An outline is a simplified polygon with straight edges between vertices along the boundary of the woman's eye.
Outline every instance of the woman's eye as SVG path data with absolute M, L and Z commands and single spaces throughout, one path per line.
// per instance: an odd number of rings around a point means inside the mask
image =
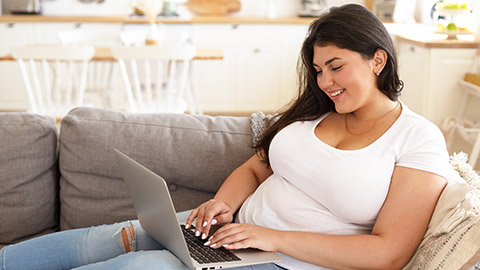
M 344 66 L 343 65 L 336 67 L 332 67 L 332 70 L 335 71 L 340 69 Z
M 316 75 L 318 75 L 322 74 L 322 70 L 318 70 L 317 72 L 316 70 Z

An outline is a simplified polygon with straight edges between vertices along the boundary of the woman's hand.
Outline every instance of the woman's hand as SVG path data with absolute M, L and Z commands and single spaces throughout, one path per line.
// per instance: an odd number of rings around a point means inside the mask
M 225 225 L 216 231 L 205 244 L 213 248 L 219 248 L 223 246 L 227 249 L 239 249 L 254 248 L 266 251 L 278 251 L 278 241 L 281 241 L 281 231 L 275 230 L 260 226 L 242 223 L 241 224 L 235 223 Z
M 233 212 L 231 208 L 228 204 L 221 200 L 212 199 L 198 206 L 188 217 L 185 225 L 187 229 L 191 226 L 195 218 L 197 219 L 195 224 L 196 230 L 195 234 L 202 237 L 202 239 L 206 239 L 209 234 L 210 229 L 211 225 L 220 224 L 227 224 L 232 222 L 233 218 Z

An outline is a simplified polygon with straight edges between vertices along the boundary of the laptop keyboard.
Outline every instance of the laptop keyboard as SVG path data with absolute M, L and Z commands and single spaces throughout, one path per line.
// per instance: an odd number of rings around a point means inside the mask
M 204 246 L 204 243 L 208 240 L 203 240 L 199 237 L 196 237 L 194 233 L 195 228 L 192 224 L 191 229 L 185 229 L 185 227 L 182 223 L 181 227 L 191 256 L 191 257 L 201 264 L 221 262 L 225 262 L 240 261 L 241 259 L 225 248 L 213 249 L 207 246 Z

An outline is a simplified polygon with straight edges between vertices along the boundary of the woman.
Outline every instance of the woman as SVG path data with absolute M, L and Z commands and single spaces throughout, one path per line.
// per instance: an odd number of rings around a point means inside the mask
M 437 201 L 446 183 L 448 156 L 442 134 L 436 126 L 411 111 L 398 100 L 403 83 L 398 79 L 395 53 L 391 38 L 381 22 L 368 10 L 358 5 L 347 5 L 331 9 L 311 25 L 302 49 L 301 90 L 298 97 L 265 132 L 255 147 L 257 153 L 232 173 L 226 180 L 213 199 L 193 210 L 187 220 L 187 228 L 193 224 L 198 228 L 197 236 L 208 240 L 206 244 L 213 248 L 241 249 L 250 247 L 279 253 L 285 258 L 281 262 L 249 267 L 243 269 L 314 269 L 333 268 L 400 269 L 408 262 L 422 239 Z M 135 223 L 126 230 L 120 224 L 56 233 L 7 247 L 1 251 L 2 263 L 8 269 L 35 267 L 58 268 L 54 260 L 62 260 L 66 268 L 84 265 L 85 269 L 118 269 L 122 267 L 146 269 L 184 269 L 185 266 L 153 240 Z M 210 236 L 211 224 L 226 224 Z M 145 250 L 149 251 L 124 253 L 130 250 Z M 231 223 L 237 211 L 237 223 Z M 109 237 L 117 230 L 114 238 Z

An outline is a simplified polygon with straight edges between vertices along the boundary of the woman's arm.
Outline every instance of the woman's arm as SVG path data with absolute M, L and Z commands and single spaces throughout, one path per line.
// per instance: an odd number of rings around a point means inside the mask
M 251 225 L 241 224 L 232 224 L 223 227 L 216 232 L 211 240 L 211 245 L 215 244 L 216 248 L 227 244 L 226 248 L 233 249 L 251 247 L 280 252 L 300 260 L 330 268 L 343 269 L 400 269 L 409 261 L 423 238 L 437 201 L 446 183 L 443 178 L 435 174 L 404 167 L 396 167 L 393 174 L 388 195 L 370 235 L 331 235 L 291 231 L 278 231 Z
M 227 178 L 218 191 L 213 199 L 225 201 L 234 212 L 239 209 L 247 197 L 255 191 L 259 185 L 269 177 L 273 172 L 271 168 L 267 166 L 267 164 L 261 161 L 258 155 L 254 155 L 247 161 L 238 168 L 232 172 L 232 174 Z
M 214 198 L 204 203 L 195 209 L 188 218 L 186 224 L 187 228 L 191 225 L 194 219 L 197 218 L 196 227 L 201 231 L 202 235 L 208 235 L 212 222 L 222 224 L 230 223 L 233 219 L 233 215 L 241 206 L 248 196 L 254 192 L 258 186 L 270 176 L 274 172 L 268 167 L 266 163 L 262 162 L 258 155 L 254 155 L 230 174 L 217 192 Z

